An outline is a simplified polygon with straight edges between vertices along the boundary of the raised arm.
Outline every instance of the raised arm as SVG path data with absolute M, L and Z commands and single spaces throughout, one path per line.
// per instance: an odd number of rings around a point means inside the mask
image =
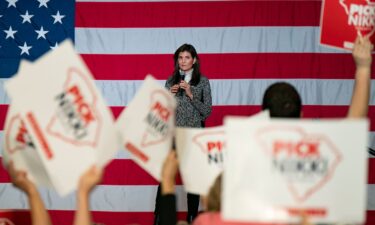
M 75 225 L 91 225 L 93 224 L 92 217 L 89 206 L 89 196 L 91 192 L 94 188 L 101 180 L 103 171 L 99 169 L 94 166 L 93 166 L 86 172 L 81 176 L 79 183 L 77 194 L 77 208 L 75 213 L 74 224 Z
M 23 191 L 27 196 L 30 209 L 32 224 L 35 225 L 52 225 L 51 220 L 38 191 L 36 187 L 27 177 L 27 173 L 24 171 L 20 171 L 15 169 L 13 162 L 10 162 L 8 168 L 7 168 L 12 182 L 14 186 Z
M 175 179 L 178 169 L 178 162 L 176 156 L 176 151 L 171 151 L 165 161 L 163 166 L 162 173 L 161 187 L 160 208 L 160 224 L 165 225 L 175 225 L 177 221 L 176 210 L 175 184 Z
M 371 87 L 371 68 L 372 58 L 371 51 L 373 50 L 373 46 L 370 41 L 368 37 L 364 37 L 358 36 L 355 42 L 353 52 L 352 54 L 356 65 L 355 80 L 352 98 L 350 106 L 347 117 L 350 118 L 362 118 L 367 116 L 368 110 L 369 99 Z

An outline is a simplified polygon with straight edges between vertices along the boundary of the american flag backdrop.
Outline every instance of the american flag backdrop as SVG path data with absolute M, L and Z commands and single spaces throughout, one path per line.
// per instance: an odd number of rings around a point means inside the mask
M 3 83 L 16 72 L 20 57 L 33 60 L 66 38 L 74 39 L 76 49 L 90 68 L 102 93 L 116 116 L 130 101 L 146 74 L 151 73 L 163 84 L 173 70 L 173 53 L 183 42 L 195 45 L 201 59 L 202 72 L 210 79 L 213 101 L 213 112 L 206 122 L 207 126 L 221 125 L 224 115 L 250 115 L 259 111 L 262 97 L 266 87 L 277 80 L 284 80 L 294 84 L 302 96 L 304 118 L 345 117 L 351 97 L 355 69 L 351 54 L 319 46 L 319 25 L 321 1 L 315 0 L 212 1 L 124 0 L 76 0 L 0 0 L 0 137 L 2 132 L 9 100 L 4 91 Z M 103 181 L 92 194 L 91 205 L 95 221 L 107 224 L 152 224 L 157 182 L 130 159 L 128 153 L 121 150 L 106 169 Z M 52 191 L 40 190 L 55 224 L 72 224 L 75 207 L 75 194 L 63 199 Z M 26 197 L 11 186 L 6 170 L 0 168 L 0 210 L 28 209 Z M 375 160 L 369 153 L 368 224 L 375 224 Z M 181 217 L 186 211 L 186 196 L 178 180 L 178 209 Z M 25 224 L 30 223 L 25 211 L 1 212 L 0 217 L 13 214 Z M 375 123 L 371 123 L 369 147 L 375 148 Z M 369 117 L 375 120 L 375 99 L 371 94 Z

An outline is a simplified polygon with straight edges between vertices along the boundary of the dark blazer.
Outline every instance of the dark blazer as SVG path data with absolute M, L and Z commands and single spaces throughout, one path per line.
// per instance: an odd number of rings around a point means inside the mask
M 177 101 L 176 118 L 176 125 L 180 127 L 202 127 L 202 124 L 205 120 L 210 114 L 212 110 L 212 101 L 211 90 L 209 80 L 205 76 L 201 76 L 199 83 L 195 86 L 191 85 L 191 89 L 193 96 L 192 100 L 183 92 L 178 92 L 175 96 Z M 172 76 L 166 82 L 165 87 L 169 90 L 172 85 L 173 87 Z

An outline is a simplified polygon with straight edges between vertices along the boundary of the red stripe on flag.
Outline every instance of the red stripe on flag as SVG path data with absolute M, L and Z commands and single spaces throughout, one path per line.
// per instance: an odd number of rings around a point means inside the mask
M 8 225 L 12 225 L 12 224 L 16 225 L 20 224 L 25 225 L 31 225 L 31 216 L 29 211 L 25 210 L 6 210 L 2 209 L 1 211 L 0 209 L 0 224 Z M 12 223 L 10 223 L 7 221 L 1 221 L 4 220 L 6 219 L 12 222 Z
M 122 112 L 126 107 L 119 106 L 117 107 L 110 107 L 111 111 L 112 111 L 113 115 L 115 118 L 116 119 L 119 117 Z
M 153 212 L 112 212 L 96 211 L 92 211 L 93 221 L 95 223 L 100 223 L 108 225 L 129 224 L 133 224 L 146 225 L 153 224 L 154 214 Z M 31 225 L 30 215 L 29 211 L 25 210 L 19 210 L 15 211 L 0 211 L 0 218 L 7 218 L 11 220 L 14 224 Z M 52 224 L 67 225 L 71 225 L 73 221 L 75 211 L 67 210 L 48 210 L 49 216 L 50 214 L 52 220 Z M 375 224 L 375 211 L 369 209 L 366 213 L 366 221 L 365 225 L 371 225 Z M 186 212 L 178 212 L 177 214 L 178 220 L 185 220 L 186 216 Z M 265 224 L 254 223 L 251 225 L 263 225 Z M 249 225 L 251 223 L 245 223 Z
M 248 26 L 319 26 L 321 1 L 305 1 L 233 1 L 211 2 L 115 2 L 77 2 L 75 21 L 76 27 L 98 27 L 115 28 L 119 27 L 132 28 L 144 28 L 148 27 L 152 28 L 165 27 L 215 27 Z
M 155 180 L 155 179 L 139 166 L 132 160 L 128 159 L 116 159 L 111 162 L 105 169 L 105 170 L 101 184 L 104 185 L 157 185 L 159 182 Z
M 153 224 L 154 216 L 154 212 L 110 212 L 96 211 L 92 211 L 93 221 L 94 223 L 110 225 L 127 224 L 133 224 L 146 225 Z M 31 225 L 30 212 L 27 210 L 16 210 L 12 211 L 0 211 L 0 218 L 7 218 L 13 222 L 13 224 L 18 225 L 20 224 L 25 225 Z M 64 225 L 70 225 L 73 223 L 75 211 L 69 210 L 47 210 L 50 216 L 53 224 Z M 186 217 L 186 212 L 178 212 L 177 216 L 179 220 L 184 220 Z
M 8 105 L 0 105 L 0 130 L 3 130 L 5 125 L 5 121 L 8 110 Z
M 1 161 L 0 164 L 1 165 L 0 168 L 0 183 L 10 183 L 10 177 L 7 171 L 6 171 L 4 167 L 6 166 L 3 165 L 3 161 Z M 1 156 L 0 158 L 2 159 Z
M 366 221 L 365 225 L 371 225 L 375 224 L 375 210 L 367 210 L 366 217 Z
M 224 106 L 214 106 L 211 114 L 206 121 L 206 127 L 218 126 L 223 124 L 223 119 L 226 115 L 245 116 L 249 116 L 255 114 L 261 110 L 261 106 L 257 105 L 237 105 L 231 106 L 228 105 Z M 348 106 L 328 106 L 318 105 L 314 106 L 310 105 L 304 105 L 303 108 L 303 118 L 344 118 L 346 115 L 348 110 Z M 9 105 L 0 105 L 0 123 L 0 130 L 4 130 L 4 124 L 6 113 L 2 113 L 7 111 Z M 116 119 L 120 115 L 124 107 L 110 107 Z M 369 110 L 368 117 L 371 120 L 375 119 L 375 106 L 369 106 Z M 370 131 L 375 131 L 375 123 L 371 123 Z
M 157 185 L 160 183 L 139 166 L 132 160 L 128 159 L 116 159 L 111 162 L 106 168 L 101 184 L 106 185 Z M 182 181 L 180 175 L 177 175 L 176 180 L 176 185 L 181 185 Z M 118 173 L 125 174 L 127 175 L 119 176 Z
M 139 166 L 131 159 L 115 159 L 106 167 L 101 184 L 102 185 L 157 185 L 160 183 Z M 0 162 L 0 183 L 10 183 L 10 178 L 7 172 L 2 165 L 2 162 Z M 182 181 L 180 175 L 177 175 L 176 180 L 176 185 L 181 185 Z
M 153 223 L 153 212 L 103 212 L 93 211 L 93 218 L 94 222 L 99 223 L 103 223 L 107 225 L 127 224 L 131 224 L 148 225 Z M 53 219 L 53 224 L 67 225 L 71 224 L 71 220 L 67 219 L 64 220 L 64 218 L 73 218 L 73 211 L 50 211 L 49 212 Z M 366 221 L 365 225 L 371 225 L 375 224 L 375 210 L 367 210 L 366 213 Z M 178 220 L 185 220 L 186 216 L 186 212 L 178 212 Z M 267 224 L 261 223 L 246 223 L 246 225 L 265 225 Z
M 369 158 L 368 165 L 368 183 L 371 184 L 375 184 L 375 158 Z M 375 220 L 375 217 L 374 218 Z
M 261 54 L 253 53 L 236 53 L 234 54 L 200 54 L 201 67 L 202 73 L 206 75 L 209 79 L 262 79 L 275 78 L 279 79 L 298 78 L 340 79 L 354 79 L 355 65 L 353 60 L 351 54 L 328 54 L 306 53 L 265 53 Z M 143 80 L 147 74 L 151 74 L 157 79 L 164 80 L 168 78 L 173 71 L 173 54 L 147 55 L 96 55 L 84 54 L 81 55 L 97 80 Z M 375 64 L 373 64 L 373 71 L 375 71 Z

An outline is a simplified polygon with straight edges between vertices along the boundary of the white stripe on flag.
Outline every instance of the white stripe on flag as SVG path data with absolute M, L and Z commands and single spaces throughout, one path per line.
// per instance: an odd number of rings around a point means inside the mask
M 228 27 L 212 28 L 208 27 L 198 28 L 75 28 L 75 38 L 76 50 L 82 54 L 172 54 L 182 43 L 190 43 L 195 46 L 199 54 L 206 53 L 346 53 L 343 51 L 336 50 L 329 48 L 320 46 L 318 42 L 319 38 L 319 27 L 303 27 Z

